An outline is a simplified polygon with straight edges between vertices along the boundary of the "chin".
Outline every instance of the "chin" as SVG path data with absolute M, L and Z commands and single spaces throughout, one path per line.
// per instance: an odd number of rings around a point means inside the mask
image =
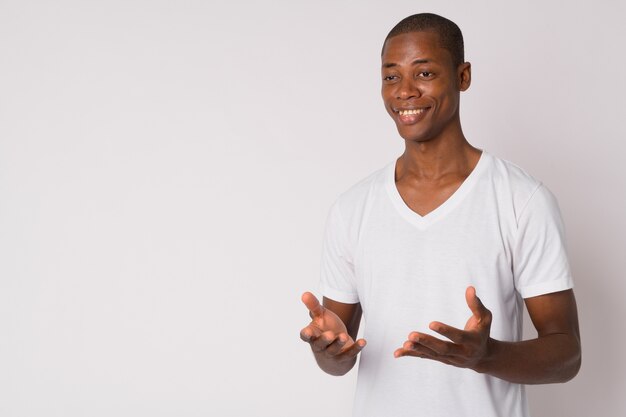
M 420 143 L 432 141 L 434 138 L 432 135 L 421 133 L 418 134 L 414 132 L 408 132 L 404 131 L 404 132 L 400 129 L 398 129 L 398 132 L 401 137 L 406 141 Z

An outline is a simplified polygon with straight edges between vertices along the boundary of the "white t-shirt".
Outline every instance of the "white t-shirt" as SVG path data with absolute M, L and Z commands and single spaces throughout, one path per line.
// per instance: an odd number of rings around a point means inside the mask
M 569 289 L 573 284 L 566 255 L 563 227 L 556 200 L 546 187 L 513 164 L 483 152 L 476 167 L 455 193 L 438 208 L 424 216 L 418 215 L 405 204 L 395 185 L 395 161 L 361 181 L 340 196 L 331 208 L 326 227 L 321 268 L 321 293 L 328 298 L 345 303 L 361 303 L 364 317 L 363 337 L 369 342 L 360 355 L 359 372 L 354 407 L 354 417 L 392 417 L 415 416 L 442 417 L 528 417 L 524 386 L 434 361 L 412 357 L 394 358 L 392 353 L 403 344 L 412 330 L 438 335 L 427 328 L 431 321 L 439 321 L 462 329 L 471 314 L 464 297 L 466 287 L 473 284 L 482 302 L 493 314 L 491 337 L 504 341 L 520 341 L 522 334 L 523 298 Z

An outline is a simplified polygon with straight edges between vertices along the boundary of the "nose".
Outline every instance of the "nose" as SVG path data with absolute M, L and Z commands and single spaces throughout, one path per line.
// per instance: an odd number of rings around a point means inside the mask
M 405 77 L 401 81 L 398 85 L 397 95 L 396 98 L 404 100 L 412 98 L 421 96 L 421 92 L 415 82 L 411 78 Z

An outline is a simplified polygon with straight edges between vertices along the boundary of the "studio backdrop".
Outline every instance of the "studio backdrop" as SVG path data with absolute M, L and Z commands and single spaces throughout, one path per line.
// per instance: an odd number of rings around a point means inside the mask
M 113 0 L 109 1 L 0 1 L 0 415 L 8 417 L 157 416 L 350 416 L 356 371 L 338 379 L 319 371 L 308 348 L 297 336 L 310 319 L 299 297 L 306 290 L 317 292 L 323 227 L 331 204 L 341 192 L 401 154 L 404 146 L 380 99 L 380 49 L 389 28 L 406 15 L 428 11 L 448 17 L 462 28 L 473 77 L 471 88 L 461 96 L 461 116 L 465 134 L 473 145 L 519 165 L 546 184 L 558 198 L 565 223 L 581 324 L 584 362 L 579 376 L 567 384 L 529 387 L 533 416 L 626 416 L 625 303 L 626 126 L 623 41 L 626 37 L 624 2 L 373 1 L 255 2 Z M 527 337 L 535 336 L 526 322 Z

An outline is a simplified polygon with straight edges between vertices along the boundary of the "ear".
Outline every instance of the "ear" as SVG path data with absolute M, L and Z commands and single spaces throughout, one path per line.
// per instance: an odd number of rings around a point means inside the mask
M 457 79 L 459 83 L 459 91 L 466 91 L 470 87 L 471 81 L 471 65 L 468 61 L 459 65 L 457 69 Z

